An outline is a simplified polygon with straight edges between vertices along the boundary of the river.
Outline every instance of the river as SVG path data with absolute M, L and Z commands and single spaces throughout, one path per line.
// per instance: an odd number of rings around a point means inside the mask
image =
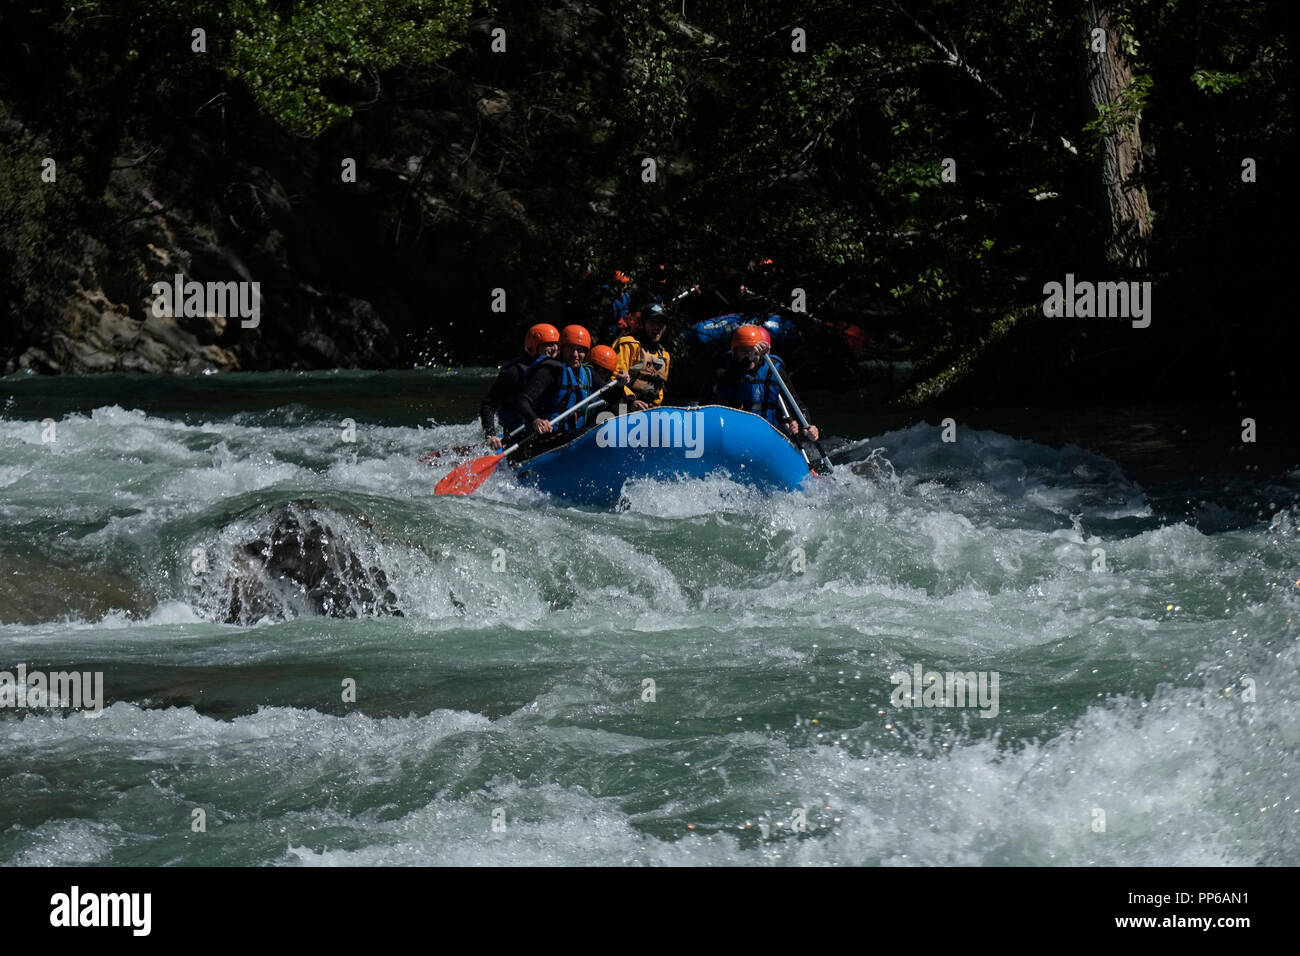
M 1240 445 L 1240 409 L 961 409 L 926 416 L 813 394 L 810 405 L 837 440 L 872 436 L 878 468 L 846 467 L 800 492 L 763 497 L 725 479 L 628 487 L 618 510 L 571 509 L 499 476 L 466 499 L 431 494 L 455 453 L 421 464 L 423 453 L 474 442 L 476 401 L 490 374 L 481 370 L 0 379 L 0 667 L 11 676 L 0 718 L 0 859 L 11 865 L 660 864 L 1243 865 L 1300 863 L 1300 510 L 1300 446 L 1278 440 L 1280 411 L 1261 410 L 1259 449 Z M 267 540 L 285 527 L 312 530 L 340 561 L 323 599 L 264 566 Z M 35 675 L 77 671 L 103 689 L 98 707 L 16 706 Z M 951 416 L 955 441 L 942 441 L 940 418 Z

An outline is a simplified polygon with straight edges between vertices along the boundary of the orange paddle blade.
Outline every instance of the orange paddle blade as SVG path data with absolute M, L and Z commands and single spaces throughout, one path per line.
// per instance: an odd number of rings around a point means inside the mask
M 436 484 L 434 490 L 436 495 L 469 495 L 483 484 L 505 457 L 500 454 L 479 457 L 459 466 L 451 471 Z

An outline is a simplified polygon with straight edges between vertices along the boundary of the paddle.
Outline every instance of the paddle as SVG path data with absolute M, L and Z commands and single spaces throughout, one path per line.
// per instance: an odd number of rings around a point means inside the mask
M 446 449 L 430 451 L 419 457 L 418 461 L 432 466 L 436 460 L 446 455 L 461 457 L 469 455 L 475 446 L 469 445 L 460 445 Z M 507 442 L 523 434 L 527 429 L 527 425 L 521 425 L 504 437 Z
M 444 455 L 457 457 L 467 455 L 471 452 L 473 446 L 467 445 L 462 445 L 440 450 L 432 450 L 419 457 L 417 460 L 421 463 L 429 464 L 431 466 L 435 463 L 435 459 L 439 459 Z
M 434 490 L 436 495 L 469 495 L 482 485 L 505 457 L 537 438 L 539 433 L 532 432 L 516 444 L 498 453 L 477 458 L 463 464 L 452 470 L 437 483 Z M 553 428 L 574 413 L 597 400 L 614 387 L 623 385 L 616 377 L 580 402 L 562 412 L 548 422 Z
M 836 459 L 840 459 L 848 455 L 862 447 L 871 444 L 874 439 L 870 438 L 866 438 L 841 447 L 830 453 L 827 457 L 832 460 Z
M 782 395 L 778 395 L 777 398 L 784 420 L 792 419 L 786 400 Z M 810 470 L 813 470 L 812 463 L 801 441 L 795 446 L 804 458 Z
M 770 354 L 765 354 L 764 360 L 779 388 L 800 426 L 801 430 L 800 438 L 810 427 L 791 391 L 773 362 Z M 823 469 L 824 473 L 831 474 L 833 468 L 818 440 L 811 440 L 821 458 L 818 466 Z

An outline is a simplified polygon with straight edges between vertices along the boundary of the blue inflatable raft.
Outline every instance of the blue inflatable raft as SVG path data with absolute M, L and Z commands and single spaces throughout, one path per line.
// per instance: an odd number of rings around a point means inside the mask
M 801 341 L 801 332 L 797 324 L 787 317 L 774 313 L 762 318 L 736 313 L 731 313 L 699 321 L 683 330 L 681 339 L 684 350 L 688 352 L 698 349 L 702 349 L 711 353 L 729 348 L 731 335 L 742 324 L 755 324 L 764 327 L 772 337 L 774 348 L 790 347 Z
M 516 472 L 517 481 L 580 505 L 607 506 L 618 502 L 625 481 L 632 478 L 667 480 L 704 477 L 720 473 L 764 492 L 796 490 L 811 473 L 808 463 L 792 443 L 760 416 L 727 407 L 713 405 L 687 408 L 655 408 L 610 418 L 566 444 L 521 463 Z

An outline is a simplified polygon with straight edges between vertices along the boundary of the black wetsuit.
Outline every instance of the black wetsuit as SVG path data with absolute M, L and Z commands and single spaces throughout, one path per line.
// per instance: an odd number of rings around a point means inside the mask
M 513 399 L 513 407 L 528 425 L 531 433 L 533 419 L 550 417 L 545 412 L 546 407 L 553 401 L 565 370 L 564 364 L 557 359 L 547 359 L 531 374 L 524 390 Z M 548 434 L 535 437 L 522 449 L 510 456 L 513 461 L 525 460 L 565 443 L 595 424 L 596 415 L 603 410 L 617 411 L 616 407 L 611 408 L 605 400 L 601 399 L 584 408 L 578 415 L 586 420 L 584 426 L 565 429 L 560 427 Z M 593 392 L 607 384 L 612 375 L 599 366 L 588 366 L 591 370 Z M 618 391 L 614 389 L 609 396 L 617 401 Z
M 480 419 L 485 438 L 489 438 L 496 434 L 496 421 L 499 412 L 512 398 L 523 390 L 528 369 L 534 364 L 535 358 L 523 352 L 501 366 L 498 376 L 480 404 Z M 502 422 L 503 428 L 507 424 Z
M 545 408 L 545 398 L 556 389 L 563 375 L 565 365 L 556 358 L 546 357 L 532 371 L 523 387 L 514 394 L 509 401 L 509 405 L 523 420 L 531 431 L 534 419 L 544 417 L 541 410 Z

